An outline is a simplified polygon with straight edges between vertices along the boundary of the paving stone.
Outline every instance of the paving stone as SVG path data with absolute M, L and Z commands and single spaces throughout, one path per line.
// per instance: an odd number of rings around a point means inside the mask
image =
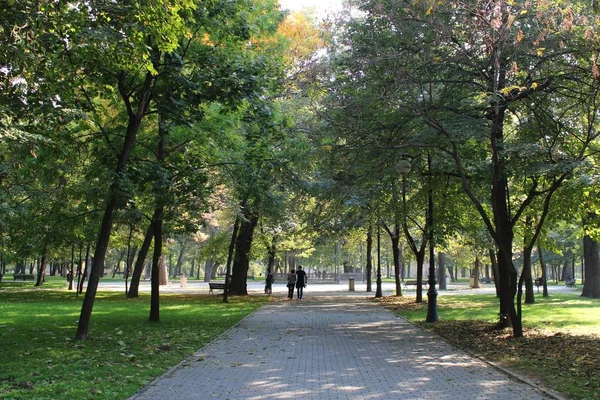
M 336 399 L 401 400 L 422 399 L 462 400 L 466 399 L 531 400 L 556 398 L 549 393 L 513 378 L 490 365 L 463 352 L 364 297 L 308 297 L 303 301 L 274 301 L 264 306 L 213 342 L 133 396 L 131 400 L 160 399 L 220 399 L 225 400 L 300 399 L 331 400 Z

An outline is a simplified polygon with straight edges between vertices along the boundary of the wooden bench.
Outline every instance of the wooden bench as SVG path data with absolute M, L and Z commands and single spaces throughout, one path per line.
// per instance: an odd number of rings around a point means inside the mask
M 404 289 L 406 289 L 406 287 L 410 285 L 412 286 L 416 286 L 418 285 L 418 281 L 416 280 L 406 280 L 402 282 L 403 284 Z M 424 280 L 422 283 L 423 288 L 424 287 L 428 286 L 428 282 Z
M 213 290 L 225 290 L 225 283 L 223 282 L 209 282 L 209 293 L 213 293 Z
M 13 274 L 14 281 L 15 280 L 22 280 L 24 281 L 31 280 L 33 281 L 35 276 L 32 274 Z
M 494 282 L 493 278 L 485 277 L 481 278 L 479 280 L 480 283 L 484 283 L 489 284 L 494 283 Z

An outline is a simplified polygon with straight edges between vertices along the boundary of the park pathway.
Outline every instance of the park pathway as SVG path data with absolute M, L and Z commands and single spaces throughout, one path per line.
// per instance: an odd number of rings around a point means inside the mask
M 130 399 L 134 400 L 155 399 L 219 399 L 223 400 L 304 399 L 324 400 L 335 399 L 442 399 L 457 400 L 470 399 L 519 400 L 553 399 L 552 395 L 513 378 L 451 346 L 442 340 L 400 318 L 381 306 L 363 297 L 325 296 L 316 297 L 308 295 L 303 301 L 276 299 L 249 316 L 236 326 L 158 379 Z

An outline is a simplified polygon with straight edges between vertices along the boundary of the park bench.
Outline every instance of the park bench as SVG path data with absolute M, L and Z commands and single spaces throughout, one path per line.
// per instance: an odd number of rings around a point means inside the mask
M 479 282 L 480 281 L 482 283 L 491 284 L 489 283 L 494 283 L 493 278 L 485 277 L 484 278 L 480 278 Z
M 13 274 L 14 281 L 15 280 L 24 280 L 22 281 L 30 280 L 34 281 L 34 275 L 32 274 Z
M 402 282 L 403 284 L 404 289 L 406 289 L 407 286 L 416 286 L 418 285 L 418 281 L 416 280 L 406 280 Z M 422 282 L 423 287 L 426 287 L 428 284 L 427 280 Z
M 576 287 L 576 279 L 574 278 L 572 279 L 566 279 L 565 281 L 565 285 L 568 287 Z
M 213 290 L 225 290 L 225 283 L 223 282 L 209 282 L 209 293 L 213 293 Z

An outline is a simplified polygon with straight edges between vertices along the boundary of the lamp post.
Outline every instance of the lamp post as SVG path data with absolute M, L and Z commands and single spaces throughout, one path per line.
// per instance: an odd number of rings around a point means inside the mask
M 434 224 L 433 211 L 433 193 L 431 183 L 431 154 L 428 152 L 428 169 L 430 174 L 429 179 L 428 202 L 428 208 L 427 219 L 429 242 L 429 269 L 428 286 L 429 286 L 427 294 L 428 298 L 428 310 L 426 320 L 426 322 L 438 322 L 437 301 L 437 291 L 435 287 L 436 283 L 436 277 L 434 253 L 434 237 L 433 228 Z
M 381 268 L 381 255 L 380 238 L 381 240 L 380 233 L 381 221 L 378 212 L 377 219 L 378 217 L 377 226 L 377 263 L 376 286 L 376 291 L 375 298 L 380 298 L 383 296 L 382 291 Z
M 411 164 L 408 160 L 400 159 L 396 165 L 396 169 L 398 173 L 402 176 L 402 202 L 403 226 L 406 222 L 406 187 L 405 180 L 406 176 L 411 170 Z M 403 265 L 402 254 L 398 248 L 398 258 L 399 266 L 397 273 L 401 276 L 396 277 L 397 289 L 396 287 L 397 296 L 402 296 L 400 281 L 402 278 L 403 273 L 402 270 Z M 398 241 L 400 238 L 400 233 L 403 229 L 399 228 L 400 232 L 398 232 Z M 399 241 L 397 246 L 400 246 Z

